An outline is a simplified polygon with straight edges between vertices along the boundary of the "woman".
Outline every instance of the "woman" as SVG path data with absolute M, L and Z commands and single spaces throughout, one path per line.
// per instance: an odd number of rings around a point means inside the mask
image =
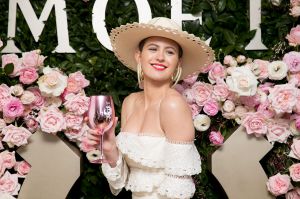
M 202 41 L 197 37 L 182 31 L 178 25 L 169 19 L 160 17 L 152 19 L 149 23 L 145 24 L 136 23 L 124 25 L 113 30 L 110 37 L 115 55 L 124 65 L 137 72 L 140 85 L 144 91 L 131 94 L 123 101 L 121 117 L 121 132 L 116 136 L 113 128 L 105 135 L 103 147 L 105 156 L 109 163 L 104 163 L 101 168 L 108 181 L 113 194 L 117 195 L 123 187 L 132 191 L 132 198 L 136 199 L 181 198 L 191 198 L 196 190 L 191 176 L 201 172 L 201 163 L 199 154 L 193 142 L 194 138 L 194 130 L 191 112 L 188 105 L 179 93 L 171 87 L 180 79 L 198 73 L 201 67 L 205 67 L 213 61 L 213 51 Z M 94 144 L 99 141 L 97 137 L 90 135 Z M 116 118 L 114 127 L 117 122 Z

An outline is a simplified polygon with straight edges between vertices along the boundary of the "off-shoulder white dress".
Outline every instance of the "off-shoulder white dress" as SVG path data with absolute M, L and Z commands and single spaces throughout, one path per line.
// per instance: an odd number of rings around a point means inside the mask
M 131 190 L 133 199 L 160 199 L 191 198 L 195 191 L 195 185 L 191 177 L 191 176 L 201 172 L 201 163 L 200 156 L 193 142 L 186 143 L 180 142 L 180 143 L 169 140 L 163 136 L 156 136 L 149 134 L 140 134 L 125 132 L 120 132 L 117 137 L 117 146 L 120 152 L 116 167 L 112 168 L 106 163 L 102 165 L 102 170 L 109 183 L 112 192 L 115 196 L 121 191 L 124 186 L 126 190 Z

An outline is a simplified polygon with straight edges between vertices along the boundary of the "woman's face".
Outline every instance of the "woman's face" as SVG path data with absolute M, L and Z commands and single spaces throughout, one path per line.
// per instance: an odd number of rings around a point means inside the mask
M 162 37 L 151 37 L 147 38 L 141 51 L 138 51 L 135 55 L 137 62 L 141 64 L 144 75 L 144 80 L 149 79 L 157 81 L 165 81 L 170 82 L 173 75 L 180 61 L 179 54 L 179 45 L 175 41 Z

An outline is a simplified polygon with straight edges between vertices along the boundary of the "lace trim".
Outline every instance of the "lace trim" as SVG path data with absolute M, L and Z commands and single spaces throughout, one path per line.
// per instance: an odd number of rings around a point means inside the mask
M 165 140 L 169 143 L 174 144 L 180 144 L 187 145 L 194 144 L 194 140 L 192 141 L 184 141 L 172 140 L 169 139 Z
M 166 177 L 159 187 L 158 189 L 158 193 L 163 196 L 165 196 L 168 198 L 177 199 L 188 198 L 192 198 L 194 194 L 195 190 L 195 186 L 191 177 L 187 178 L 180 178 L 182 177 L 177 178 L 166 176 Z

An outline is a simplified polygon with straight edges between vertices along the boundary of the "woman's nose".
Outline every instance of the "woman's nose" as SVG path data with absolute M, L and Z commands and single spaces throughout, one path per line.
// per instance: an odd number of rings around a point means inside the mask
M 162 50 L 158 50 L 160 51 L 157 51 L 156 59 L 159 61 L 164 61 L 164 52 Z

